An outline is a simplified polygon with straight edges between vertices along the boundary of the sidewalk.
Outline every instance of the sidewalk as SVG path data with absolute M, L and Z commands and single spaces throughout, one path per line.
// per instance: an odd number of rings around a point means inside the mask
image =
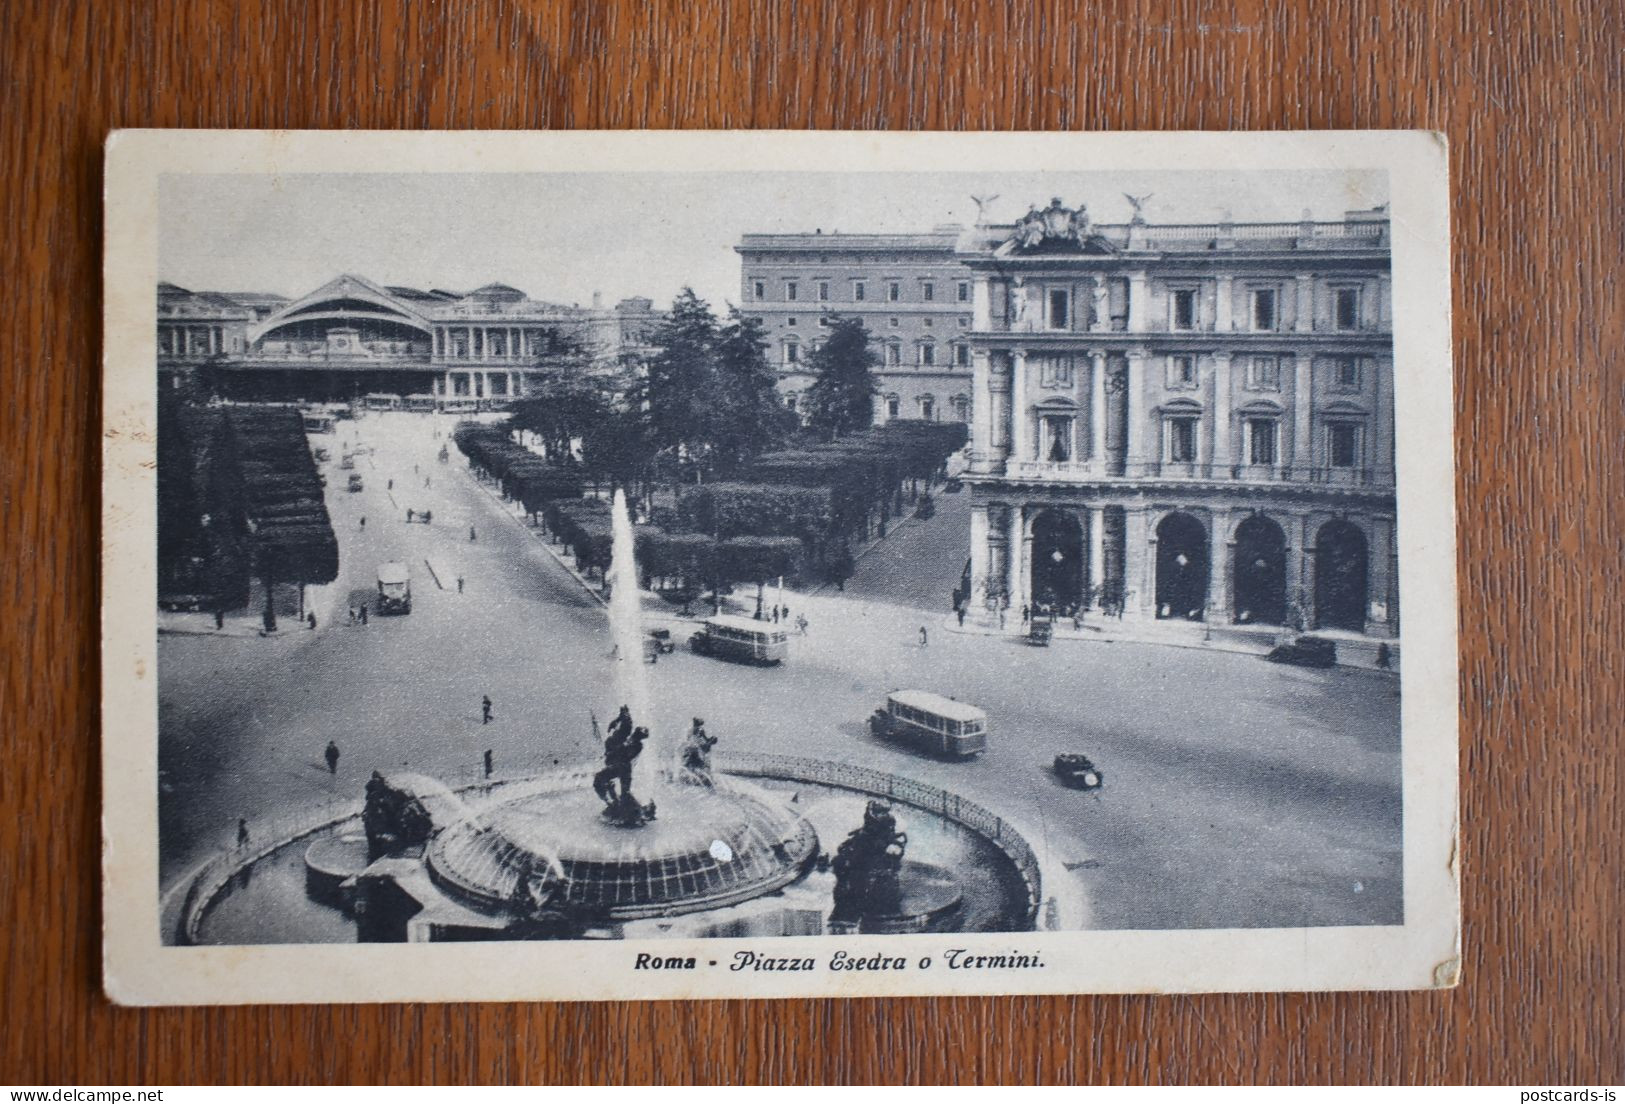
M 1275 626 L 1209 625 L 1199 622 L 1116 619 L 1093 612 L 1084 617 L 1081 628 L 1075 628 L 1071 619 L 1063 618 L 1054 621 L 1052 643 L 1082 641 L 1100 643 L 1127 642 L 1260 655 L 1267 655 L 1276 645 L 1292 635 Z M 1337 665 L 1382 671 L 1377 662 L 1378 648 L 1387 645 L 1391 673 L 1399 674 L 1402 650 L 1398 640 L 1382 640 L 1344 631 L 1324 630 L 1301 634 L 1334 640 L 1337 645 Z M 945 614 L 939 622 L 945 630 L 959 634 L 1024 639 L 1029 626 L 1020 619 L 1019 612 L 1006 617 L 1005 628 L 969 617 L 961 627 L 955 614 Z

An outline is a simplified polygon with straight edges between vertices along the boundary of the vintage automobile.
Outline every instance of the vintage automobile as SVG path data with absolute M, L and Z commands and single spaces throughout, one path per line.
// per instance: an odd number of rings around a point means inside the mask
M 1043 647 L 1050 645 L 1053 634 L 1053 627 L 1051 621 L 1046 618 L 1033 617 L 1026 638 L 1028 645 Z
M 1103 785 L 1103 773 L 1088 756 L 1080 753 L 1063 753 L 1055 756 L 1053 767 L 1054 772 L 1064 785 L 1085 790 L 1099 790 Z
M 378 612 L 382 614 L 410 614 L 412 609 L 412 599 L 409 570 L 406 564 L 396 561 L 388 561 L 379 565 L 377 571 Z
M 710 656 L 759 665 L 776 665 L 786 660 L 788 649 L 788 635 L 775 624 L 732 615 L 720 615 L 705 619 L 700 631 L 690 637 L 690 648 L 697 655 Z
M 983 753 L 986 749 L 988 728 L 986 713 L 975 706 L 929 692 L 917 690 L 898 690 L 889 694 L 885 705 L 872 715 L 869 722 L 871 733 L 880 738 L 901 740 L 931 754 L 963 759 Z
M 352 472 L 348 478 L 347 485 L 347 490 L 352 493 L 363 491 L 364 487 L 363 476 L 359 473 Z
M 1290 642 L 1276 646 L 1266 657 L 1269 661 L 1318 668 L 1330 668 L 1336 664 L 1336 646 L 1333 640 L 1310 636 L 1302 636 Z
M 330 450 L 326 447 L 317 446 L 312 451 L 314 460 L 318 463 L 324 463 L 330 461 L 331 457 Z
M 676 643 L 669 629 L 662 628 L 648 630 L 648 637 L 659 654 L 671 654 L 675 651 Z
M 346 452 L 341 457 L 339 466 L 341 470 L 353 470 L 355 466 L 354 454 Z

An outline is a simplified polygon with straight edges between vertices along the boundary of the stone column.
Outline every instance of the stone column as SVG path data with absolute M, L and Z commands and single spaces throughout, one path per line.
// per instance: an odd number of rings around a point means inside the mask
M 972 381 L 972 416 L 970 461 L 972 470 L 979 473 L 988 471 L 993 451 L 991 435 L 992 427 L 992 393 L 990 377 L 991 369 L 990 356 L 985 350 L 975 350 L 972 355 L 973 376 Z
M 1312 419 L 1312 355 L 1300 353 L 1296 358 L 1295 365 L 1293 400 L 1293 416 L 1294 422 L 1292 463 L 1296 470 L 1294 478 L 1300 480 L 1308 479 L 1308 469 L 1313 466 L 1311 445 Z
M 1396 614 L 1391 597 L 1393 589 L 1391 573 L 1395 558 L 1393 521 L 1387 518 L 1373 518 L 1371 525 L 1371 537 L 1368 555 L 1368 592 L 1366 598 L 1366 634 L 1387 637 L 1395 635 L 1394 619 Z
M 1229 473 L 1225 470 L 1232 462 L 1231 446 L 1232 438 L 1231 415 L 1232 383 L 1231 375 L 1232 355 L 1229 351 L 1221 351 L 1214 354 L 1214 381 L 1212 462 L 1214 478 L 1228 478 Z
M 986 611 L 985 596 L 991 562 L 989 543 L 989 520 L 987 504 L 977 503 L 972 506 L 970 524 L 970 557 L 971 591 L 966 600 L 972 611 Z
M 1316 561 L 1314 549 L 1314 536 L 1309 515 L 1304 515 L 1299 520 L 1298 546 L 1300 551 L 1299 585 L 1301 590 L 1302 610 L 1305 629 L 1313 629 L 1315 625 L 1315 597 Z
M 1234 557 L 1233 543 L 1229 539 L 1229 510 L 1216 508 L 1212 513 L 1209 541 L 1210 570 L 1206 619 L 1208 625 L 1221 624 L 1227 622 L 1230 605 L 1229 584 L 1231 574 L 1229 567 Z
M 1108 289 L 1105 275 L 1097 272 L 1093 277 L 1091 292 L 1091 323 L 1089 327 L 1091 332 L 1110 332 L 1110 315 Z
M 1106 386 L 1107 358 L 1105 350 L 1095 349 L 1088 352 L 1091 365 L 1091 396 L 1090 419 L 1091 441 L 1090 457 L 1103 468 L 1106 460 L 1107 396 Z
M 1011 354 L 1010 446 L 1009 459 L 1018 462 L 1029 458 L 1030 446 L 1027 427 L 1028 417 L 1026 391 L 1026 354 L 1024 350 L 1014 350 Z
M 1087 593 L 1095 596 L 1097 603 L 1104 584 L 1104 506 L 1092 505 L 1087 508 L 1089 550 L 1088 561 Z
M 1144 349 L 1131 349 L 1126 355 L 1125 395 L 1126 417 L 1125 461 L 1128 466 L 1126 474 L 1132 477 L 1143 474 L 1143 468 L 1134 465 L 1144 465 L 1153 456 L 1146 448 L 1148 428 L 1144 423 L 1144 364 L 1146 355 Z
M 1229 275 L 1221 275 L 1216 278 L 1214 330 L 1220 333 L 1230 332 L 1233 328 L 1233 277 Z
M 1308 274 L 1296 275 L 1295 328 L 1297 332 L 1304 333 L 1312 332 L 1315 328 L 1313 275 Z
M 1148 307 L 1148 280 L 1146 271 L 1129 273 L 1128 315 L 1127 326 L 1128 331 L 1137 333 L 1146 332 L 1149 320 Z
M 1383 331 L 1392 331 L 1392 281 L 1389 275 L 1379 275 L 1377 282 L 1377 302 L 1374 309 L 1366 314 L 1366 319 L 1374 319 L 1378 328 Z
M 1375 433 L 1372 452 L 1365 462 L 1378 481 L 1393 482 L 1395 473 L 1394 438 L 1394 392 L 1392 384 L 1393 370 L 1391 358 L 1381 357 L 1367 361 L 1373 378 L 1371 382 Z
M 1154 604 L 1155 538 L 1148 530 L 1146 512 L 1142 509 L 1127 509 L 1125 514 L 1124 571 L 1124 617 L 1139 617 Z
M 1006 567 L 1006 586 L 1011 609 L 1018 620 L 1020 606 L 1029 603 L 1024 591 L 1024 526 L 1023 521 L 1024 507 L 1018 504 L 1012 504 L 1009 509 L 1006 539 L 1007 558 Z

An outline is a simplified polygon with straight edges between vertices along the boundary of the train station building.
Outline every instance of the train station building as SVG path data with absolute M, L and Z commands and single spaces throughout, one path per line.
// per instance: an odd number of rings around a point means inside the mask
M 973 496 L 971 544 L 972 609 L 992 622 L 1024 607 L 1100 609 L 1127 619 L 1204 621 L 1212 625 L 1288 626 L 1392 637 L 1399 621 L 1395 523 L 1394 366 L 1388 217 L 1383 208 L 1287 223 L 1101 224 L 1055 200 L 1013 224 L 980 226 L 959 237 L 954 257 L 969 277 L 973 325 L 962 335 L 970 350 L 973 421 L 967 483 Z
M 467 293 L 381 285 L 358 275 L 342 275 L 299 298 L 248 292 L 193 291 L 162 282 L 157 289 L 157 353 L 160 382 L 174 384 L 183 373 L 195 375 L 222 398 L 248 401 L 351 402 L 369 394 L 430 397 L 437 403 L 498 405 L 521 394 L 538 374 L 564 363 L 579 363 L 578 349 L 584 351 L 592 368 L 606 371 L 642 357 L 659 317 L 649 299 L 628 298 L 609 307 L 568 305 L 535 300 L 509 285 L 490 284 Z

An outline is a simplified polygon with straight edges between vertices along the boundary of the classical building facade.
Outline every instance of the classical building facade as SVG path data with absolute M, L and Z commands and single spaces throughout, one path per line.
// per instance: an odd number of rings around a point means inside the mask
M 227 398 L 266 401 L 339 401 L 377 394 L 497 403 L 522 395 L 529 380 L 578 348 L 586 350 L 594 368 L 605 369 L 642 358 L 659 317 L 648 299 L 629 298 L 606 309 L 596 299 L 589 308 L 533 300 L 515 288 L 496 283 L 465 293 L 379 285 L 361 276 L 343 275 L 298 299 L 258 293 L 195 292 L 165 283 L 158 287 L 157 344 L 160 379 L 175 378 L 181 370 L 208 369 L 209 386 Z
M 1350 212 L 1337 221 L 1152 225 L 1137 216 L 1128 224 L 1100 225 L 1056 200 L 1012 225 L 978 227 L 963 234 L 956 252 L 972 283 L 973 428 L 967 483 L 972 491 L 971 570 L 977 616 L 997 620 L 1000 607 L 1100 608 L 1127 618 L 1204 620 L 1212 624 L 1285 625 L 1393 636 L 1399 619 L 1395 525 L 1394 390 L 1389 224 L 1384 210 Z
M 795 410 L 813 379 L 806 359 L 820 344 L 831 317 L 857 316 L 863 320 L 883 362 L 877 372 L 876 423 L 899 418 L 969 421 L 971 406 L 970 331 L 973 323 L 971 274 L 955 251 L 963 228 L 956 225 L 916 234 L 813 233 L 744 235 L 736 249 L 742 259 L 741 310 L 765 323 L 785 404 Z

